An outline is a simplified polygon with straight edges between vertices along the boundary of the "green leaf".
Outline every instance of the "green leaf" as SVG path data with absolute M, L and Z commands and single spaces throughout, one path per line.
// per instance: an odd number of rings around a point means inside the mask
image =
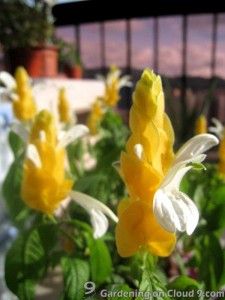
M 6 256 L 5 267 L 5 275 L 6 283 L 9 289 L 21 299 L 26 300 L 34 299 L 34 292 L 35 282 L 42 278 L 46 270 L 47 266 L 47 255 L 46 251 L 51 249 L 54 245 L 53 239 L 53 235 L 49 237 L 48 242 L 44 236 L 48 237 L 47 236 L 49 232 L 53 233 L 52 224 L 50 227 L 45 225 L 20 234 L 19 238 L 14 242 L 11 248 L 8 252 Z M 52 246 L 50 248 L 50 242 Z
M 5 265 L 5 279 L 7 287 L 16 295 L 21 299 L 30 300 L 34 299 L 34 293 L 35 281 L 27 276 L 27 266 L 25 262 L 25 257 L 24 250 L 27 238 L 27 235 L 21 235 L 13 244 L 11 248 L 8 252 L 6 256 Z
M 105 243 L 102 238 L 96 239 L 95 239 L 90 235 L 88 235 L 87 242 L 88 242 L 88 246 L 90 250 L 90 259 L 91 277 L 93 281 L 97 284 L 102 284 L 111 273 L 112 271 L 112 263 L 109 251 Z
M 223 250 L 223 259 L 224 257 L 223 264 L 223 271 L 220 279 L 219 288 L 220 288 L 224 285 L 225 281 L 225 250 Z
M 206 170 L 207 168 L 201 163 L 192 163 L 191 165 L 194 170 L 197 171 Z
M 10 131 L 8 136 L 8 140 L 11 148 L 13 152 L 15 158 L 17 158 L 19 156 L 21 148 L 24 146 L 24 142 L 23 141 L 20 137 L 21 136 L 19 136 L 12 131 Z
M 88 282 L 89 276 L 89 269 L 88 264 L 84 261 L 83 260 L 70 257 L 63 257 L 61 261 L 62 270 L 64 279 L 64 289 L 61 300 L 75 300 L 73 299 L 79 300 L 83 299 L 83 297 L 85 293 L 85 289 L 84 285 Z
M 215 209 L 215 207 L 219 206 L 224 204 L 225 194 L 225 186 L 223 182 L 224 181 L 219 181 L 215 186 L 211 187 L 211 189 L 210 191 L 212 195 L 212 199 L 210 204 L 209 202 L 209 209 Z
M 215 208 L 209 212 L 206 213 L 205 216 L 204 216 L 207 221 L 207 228 L 210 230 L 215 231 L 220 229 L 224 229 L 225 227 L 225 205 L 223 202 L 223 205 L 220 205 Z
M 181 275 L 183 276 L 180 276 L 175 279 L 167 285 L 168 295 L 170 295 L 174 297 L 176 299 L 185 299 L 185 297 L 188 299 L 199 299 L 198 294 L 197 292 L 199 288 L 198 283 L 193 279 L 189 277 L 185 276 Z M 178 293 L 181 292 L 183 293 Z
M 140 285 L 138 297 L 135 298 L 135 300 L 145 300 L 143 299 L 155 300 L 170 299 L 167 295 L 167 291 L 165 286 L 161 283 L 157 277 L 153 275 L 147 270 L 145 269 L 143 272 L 141 284 Z
M 220 244 L 217 238 L 214 234 L 210 234 L 204 235 L 200 241 L 200 245 L 198 250 L 201 256 L 200 257 L 200 263 L 198 267 L 199 272 L 198 273 L 199 279 L 204 281 L 206 289 L 207 290 L 214 290 L 214 291 L 218 290 L 219 284 L 220 281 L 223 274 L 224 261 L 223 252 Z
M 14 225 L 19 226 L 20 222 L 21 222 L 26 219 L 26 218 L 30 211 L 30 209 L 25 205 L 20 196 L 21 183 L 22 177 L 22 157 L 19 157 L 13 162 L 3 183 L 2 191 L 5 204 L 7 212 L 8 212 L 10 218 Z
M 131 300 L 133 299 L 131 291 L 133 290 L 126 284 L 113 284 L 115 285 L 111 285 L 107 290 L 108 294 L 108 300 Z

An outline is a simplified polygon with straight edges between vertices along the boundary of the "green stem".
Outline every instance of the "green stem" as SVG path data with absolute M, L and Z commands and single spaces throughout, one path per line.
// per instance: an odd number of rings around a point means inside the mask
M 75 238 L 70 234 L 66 231 L 60 227 L 59 228 L 60 232 L 62 233 L 68 238 L 77 246 L 77 243 Z
M 48 215 L 47 218 L 52 222 L 50 223 L 57 224 L 58 224 L 57 219 L 52 215 Z
M 143 247 L 139 253 L 140 257 L 141 269 L 143 271 L 145 270 L 149 272 L 153 272 L 155 268 L 156 264 L 156 257 L 149 252 L 147 248 Z
M 141 255 L 142 261 L 141 268 L 142 272 L 143 270 L 147 269 L 147 260 L 148 252 L 145 250 L 144 249 L 142 253 L 141 251 Z
M 63 220 L 58 223 L 61 224 L 65 224 L 75 226 L 77 226 L 92 234 L 93 232 L 92 228 L 90 228 L 90 226 L 81 221 L 72 219 L 68 219 L 70 220 Z

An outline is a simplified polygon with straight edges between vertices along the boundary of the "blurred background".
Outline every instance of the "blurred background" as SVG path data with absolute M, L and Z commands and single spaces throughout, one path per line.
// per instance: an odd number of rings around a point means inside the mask
M 50 85 L 56 80 L 94 80 L 97 73 L 106 74 L 109 68 L 113 64 L 121 68 L 124 74 L 130 74 L 134 84 L 139 78 L 144 68 L 149 67 L 162 76 L 166 97 L 166 109 L 175 127 L 178 145 L 189 138 L 193 133 L 194 123 L 198 115 L 203 114 L 207 117 L 209 124 L 212 117 L 217 117 L 223 124 L 225 120 L 225 9 L 222 1 L 216 0 L 196 6 L 194 1 L 181 1 L 177 3 L 172 0 L 166 6 L 161 0 L 146 5 L 146 1 L 140 0 L 132 3 L 124 10 L 117 1 L 89 0 L 84 1 L 0 0 L 0 71 L 7 71 L 13 74 L 16 66 L 23 65 L 28 71 L 29 75 L 37 81 L 43 79 L 51 80 Z M 1 97 L 0 110 L 0 160 L 1 184 L 11 160 L 11 156 L 7 147 L 7 129 L 12 117 L 9 103 Z M 16 232 L 9 226 L 0 202 L 0 299 L 14 299 L 3 293 L 5 288 L 1 282 L 3 275 L 3 258 L 2 254 L 8 246 L 6 242 L 15 236 Z M 117 106 L 126 120 L 132 99 L 132 88 L 124 88 L 122 92 L 122 99 Z M 86 108 L 88 112 L 94 99 L 90 88 L 89 99 Z M 46 99 L 51 96 L 46 95 Z
M 66 71 L 66 65 L 81 64 L 83 69 L 82 78 L 93 78 L 99 72 L 105 74 L 110 64 L 115 64 L 126 72 L 131 74 L 134 82 L 138 79 L 143 68 L 147 67 L 151 68 L 168 79 L 171 87 L 172 95 L 176 97 L 188 95 L 192 103 L 195 96 L 201 101 L 210 87 L 213 78 L 217 78 L 216 89 L 214 86 L 214 103 L 211 109 L 223 122 L 224 114 L 224 102 L 225 59 L 224 55 L 225 45 L 225 13 L 222 3 L 218 1 L 196 8 L 194 1 L 178 4 L 172 1 L 168 9 L 160 1 L 148 8 L 143 0 L 131 5 L 123 12 L 118 2 L 108 3 L 100 0 L 78 1 L 67 1 L 63 0 L 53 1 L 23 1 L 1 0 L 1 23 L 5 13 L 6 19 L 3 23 L 11 24 L 11 28 L 5 28 L 13 33 L 11 38 L 8 34 L 8 40 L 1 34 L 1 39 L 2 48 L 0 60 L 0 69 L 5 69 L 9 65 L 7 58 L 9 50 L 19 47 L 25 48 L 26 44 L 38 46 L 42 44 L 54 45 L 58 46 L 58 64 L 54 71 L 46 74 L 42 73 L 41 77 L 52 77 L 73 76 Z M 33 9 L 27 10 L 9 6 L 20 2 L 24 2 L 31 7 L 41 10 L 41 14 L 34 14 Z M 124 108 L 130 107 L 131 99 L 129 94 L 119 105 Z M 19 23 L 23 30 L 20 35 L 26 36 L 28 41 L 24 41 L 16 31 L 20 30 Z M 52 21 L 54 34 L 49 31 L 48 25 Z M 9 42 L 17 38 L 21 44 Z M 44 37 L 42 41 L 37 32 Z M 47 64 L 49 70 L 50 55 Z M 35 72 L 34 77 L 40 77 Z

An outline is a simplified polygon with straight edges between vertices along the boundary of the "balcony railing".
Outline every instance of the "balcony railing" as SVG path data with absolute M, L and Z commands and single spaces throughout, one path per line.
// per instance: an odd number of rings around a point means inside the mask
M 130 3 L 125 11 L 119 6 L 118 2 L 98 0 L 91 0 L 89 1 L 81 1 L 56 5 L 53 9 L 53 13 L 56 19 L 55 24 L 58 27 L 70 25 L 74 27 L 74 38 L 78 51 L 82 55 L 81 47 L 82 41 L 82 33 L 81 29 L 84 24 L 99 24 L 99 44 L 97 56 L 100 56 L 99 68 L 104 74 L 108 66 L 107 61 L 107 45 L 106 47 L 107 34 L 106 29 L 108 21 L 124 20 L 125 24 L 125 55 L 125 72 L 132 74 L 133 69 L 132 60 L 132 22 L 137 19 L 150 18 L 152 21 L 152 27 L 153 35 L 151 48 L 153 49 L 153 60 L 147 65 L 152 67 L 157 72 L 161 70 L 160 53 L 160 21 L 163 17 L 174 16 L 178 17 L 181 21 L 178 25 L 180 32 L 180 55 L 181 59 L 180 68 L 180 81 L 181 99 L 185 98 L 186 91 L 188 84 L 188 77 L 189 73 L 188 62 L 193 59 L 189 55 L 189 42 L 188 37 L 191 24 L 191 18 L 195 15 L 204 15 L 206 14 L 210 16 L 210 22 L 208 25 L 210 29 L 210 50 L 208 48 L 210 60 L 209 65 L 208 78 L 213 79 L 217 74 L 218 62 L 217 64 L 218 41 L 219 27 L 222 23 L 223 15 L 225 8 L 221 1 L 217 0 L 213 2 L 209 2 L 196 6 L 195 1 L 183 1 L 177 2 L 173 0 L 168 3 L 166 7 L 164 2 L 160 0 L 153 3 L 149 10 L 149 7 L 144 0 Z M 129 101 L 125 101 L 125 105 L 129 106 Z M 225 78 L 225 68 L 223 77 Z M 94 52 L 95 48 L 90 50 Z M 203 52 L 207 50 L 203 48 Z

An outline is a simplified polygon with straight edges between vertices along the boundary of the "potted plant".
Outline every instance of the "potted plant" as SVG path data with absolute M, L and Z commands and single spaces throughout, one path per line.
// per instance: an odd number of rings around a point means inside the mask
M 59 51 L 59 69 L 63 71 L 66 75 L 67 77 L 72 78 L 82 78 L 83 74 L 83 63 L 79 54 L 76 48 L 75 44 L 69 43 L 60 38 L 56 38 L 55 41 L 58 47 Z
M 42 0 L 0 0 L 0 43 L 4 52 L 6 69 L 13 73 L 18 65 L 21 65 L 25 67 L 31 77 L 54 77 L 57 73 L 57 61 L 58 57 L 57 48 L 52 42 L 53 30 L 53 19 L 51 15 L 51 6 L 49 2 Z

